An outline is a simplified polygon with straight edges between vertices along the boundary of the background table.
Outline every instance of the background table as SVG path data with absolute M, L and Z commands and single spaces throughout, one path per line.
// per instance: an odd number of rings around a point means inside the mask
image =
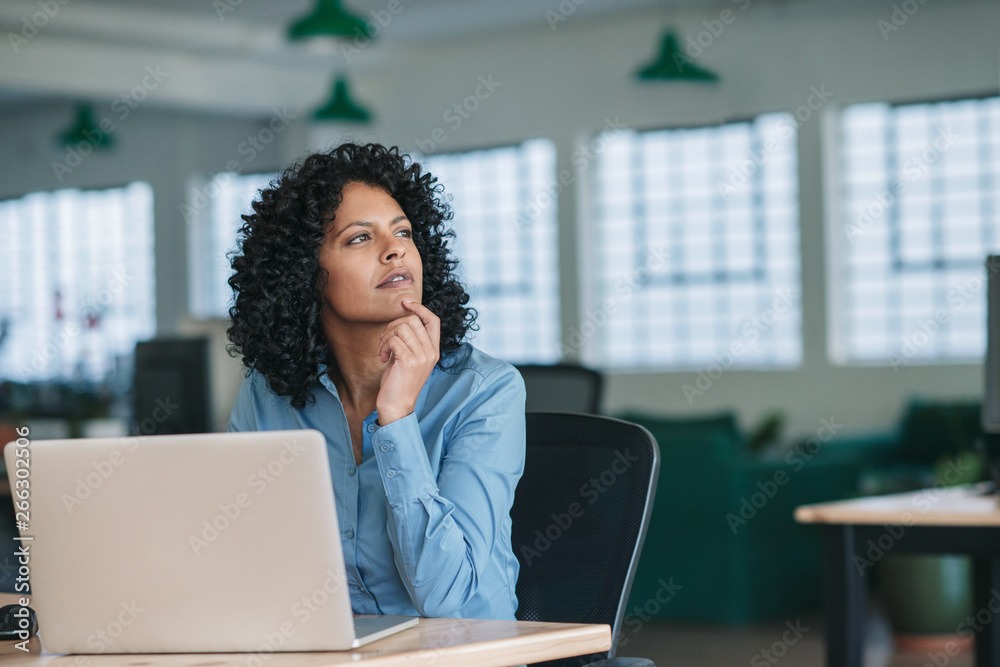
M 610 626 L 602 625 L 422 618 L 416 626 L 358 649 L 338 652 L 278 653 L 259 655 L 264 667 L 323 667 L 337 665 L 362 665 L 366 667 L 413 667 L 421 665 L 440 667 L 500 667 L 606 651 L 611 645 Z M 256 654 L 242 653 L 216 654 L 179 654 L 59 655 L 42 653 L 37 636 L 30 641 L 31 653 L 24 653 L 14 647 L 15 642 L 0 642 L 0 662 L 6 667 L 125 667 L 141 664 L 148 667 L 247 667 L 249 658 Z M 17 596 L 0 593 L 0 605 L 15 602 Z
M 1000 591 L 1000 505 L 995 495 L 986 493 L 988 484 L 969 487 L 943 488 L 798 507 L 795 512 L 796 521 L 823 525 L 825 536 L 825 592 L 827 615 L 827 666 L 832 667 L 861 666 L 867 598 L 867 571 L 858 567 L 855 558 L 868 559 L 869 540 L 876 544 L 887 544 L 892 552 L 969 554 L 973 559 L 975 610 L 987 608 L 993 588 Z M 1000 622 L 990 622 L 976 637 L 976 666 L 1000 666 Z

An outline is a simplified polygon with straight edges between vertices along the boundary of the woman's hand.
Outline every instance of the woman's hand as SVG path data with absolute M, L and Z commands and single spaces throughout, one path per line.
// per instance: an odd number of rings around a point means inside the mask
M 414 301 L 403 301 L 403 307 L 412 313 L 388 324 L 379 341 L 378 353 L 381 361 L 390 365 L 383 374 L 376 402 L 379 424 L 384 426 L 413 412 L 418 396 L 439 358 L 440 319 L 426 307 Z

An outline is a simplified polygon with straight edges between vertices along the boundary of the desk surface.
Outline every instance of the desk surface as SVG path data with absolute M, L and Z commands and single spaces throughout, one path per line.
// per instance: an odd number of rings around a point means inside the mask
M 1000 503 L 996 494 L 985 493 L 991 486 L 987 484 L 945 488 L 930 488 L 915 492 L 877 496 L 820 504 L 801 506 L 795 509 L 795 519 L 802 523 L 839 524 L 873 524 L 902 523 L 906 525 L 942 526 L 1000 526 Z
M 29 653 L 16 649 L 13 641 L 0 642 L 0 662 L 6 667 L 147 667 L 284 667 L 320 667 L 349 664 L 370 667 L 415 667 L 419 665 L 433 665 L 437 667 L 497 667 L 535 662 L 609 650 L 611 644 L 610 627 L 605 625 L 569 624 L 459 619 L 420 619 L 417 626 L 353 651 L 333 652 L 254 654 L 171 654 L 57 655 L 42 652 L 37 637 L 31 640 Z M 11 594 L 0 594 L 0 605 L 13 603 L 18 598 Z
M 798 507 L 794 516 L 799 522 L 821 524 L 825 536 L 826 662 L 827 667 L 851 667 L 862 664 L 865 642 L 865 619 L 868 600 L 869 568 L 890 549 L 903 553 L 952 553 L 972 555 L 974 572 L 973 605 L 978 610 L 991 609 L 992 596 L 1000 585 L 1000 512 L 1000 505 L 990 483 L 962 487 L 932 488 L 910 493 L 887 495 Z M 1000 665 L 1000 623 L 995 618 L 976 627 L 976 665 L 986 667 Z

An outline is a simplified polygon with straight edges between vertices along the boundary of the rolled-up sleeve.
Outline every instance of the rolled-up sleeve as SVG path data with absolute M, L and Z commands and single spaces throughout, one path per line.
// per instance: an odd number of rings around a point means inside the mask
M 444 617 L 461 615 L 460 609 L 477 593 L 495 548 L 509 548 L 510 512 L 516 486 L 523 471 L 525 452 L 525 391 L 522 379 L 514 368 L 505 365 L 484 378 L 479 388 L 458 411 L 443 450 L 443 459 L 435 477 L 416 417 L 412 414 L 376 430 L 372 442 L 389 509 L 388 528 L 397 567 L 418 612 L 426 616 Z

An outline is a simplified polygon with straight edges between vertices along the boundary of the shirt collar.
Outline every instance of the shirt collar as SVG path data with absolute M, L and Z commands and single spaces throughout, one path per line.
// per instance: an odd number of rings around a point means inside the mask
M 329 365 L 325 363 L 320 363 L 318 367 L 319 378 L 319 382 L 339 400 L 340 400 L 339 393 L 334 382 L 332 380 L 329 374 Z

